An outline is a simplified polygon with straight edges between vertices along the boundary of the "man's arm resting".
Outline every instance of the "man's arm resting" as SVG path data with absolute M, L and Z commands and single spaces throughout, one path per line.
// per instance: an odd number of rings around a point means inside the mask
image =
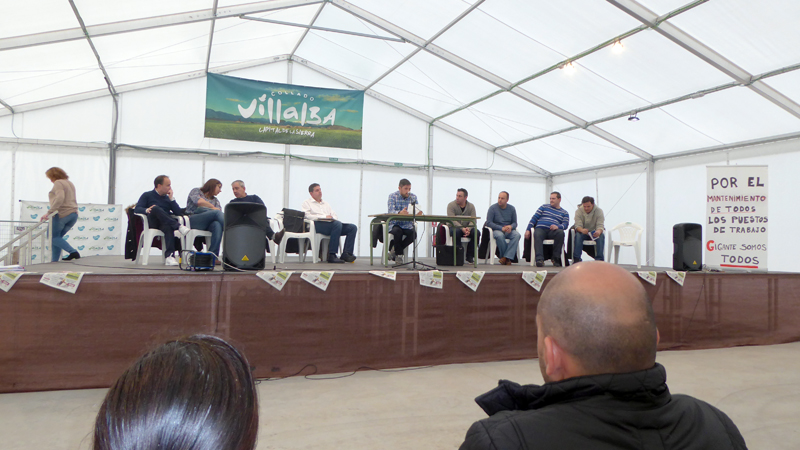
M 476 421 L 468 430 L 464 441 L 459 448 L 459 450 L 480 450 L 489 449 L 493 450 L 497 449 L 483 421 Z

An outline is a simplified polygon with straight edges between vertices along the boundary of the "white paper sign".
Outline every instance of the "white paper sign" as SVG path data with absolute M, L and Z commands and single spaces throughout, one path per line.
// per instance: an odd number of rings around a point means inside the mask
M 484 271 L 458 271 L 455 276 L 471 289 L 474 291 L 476 291 L 485 273 Z
M 640 277 L 648 282 L 653 285 L 656 285 L 657 275 L 658 274 L 654 271 L 641 271 L 637 272 Z
M 0 275 L 0 290 L 3 290 L 5 292 L 9 292 L 12 287 L 21 276 L 23 272 L 2 272 Z
M 259 271 L 256 275 L 263 280 L 279 291 L 285 286 L 293 272 L 289 271 L 283 271 L 279 272 L 275 271 Z
M 369 271 L 369 273 L 380 277 L 394 281 L 396 281 L 396 272 L 394 271 Z
M 542 286 L 547 274 L 547 270 L 543 271 L 536 271 L 538 272 L 524 271 L 522 274 L 522 278 L 532 287 L 537 291 L 541 291 Z
M 683 286 L 685 281 L 686 273 L 685 271 L 678 272 L 674 271 L 666 271 L 666 274 L 677 283 L 681 286 Z
M 768 216 L 768 166 L 707 166 L 707 199 L 704 255 L 708 266 L 718 268 L 737 268 L 761 270 L 767 270 Z
M 54 273 L 45 273 L 40 280 L 41 283 L 60 290 L 73 294 L 77 291 L 79 285 L 84 273 L 80 272 L 58 272 Z
M 302 279 L 324 291 L 326 290 L 333 276 L 334 272 L 301 272 L 301 279 Z
M 420 285 L 433 288 L 443 289 L 443 275 L 441 271 L 419 271 Z

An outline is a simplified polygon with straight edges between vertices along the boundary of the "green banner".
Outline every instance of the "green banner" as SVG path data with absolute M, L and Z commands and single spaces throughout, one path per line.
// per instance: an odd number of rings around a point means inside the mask
M 209 73 L 207 77 L 205 128 L 204 137 L 215 138 L 301 145 L 362 149 L 363 91 L 331 89 L 257 81 Z

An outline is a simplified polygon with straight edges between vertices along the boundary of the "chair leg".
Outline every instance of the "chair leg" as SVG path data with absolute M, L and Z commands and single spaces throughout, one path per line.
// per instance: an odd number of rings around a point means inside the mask
M 636 254 L 635 257 L 636 255 L 637 268 L 641 268 L 641 262 L 640 264 L 641 256 L 640 245 L 637 241 L 634 245 L 635 250 Z
M 144 243 L 146 230 L 141 233 L 137 249 L 137 259 L 136 264 L 143 265 L 147 265 L 149 257 L 149 245 L 148 250 L 145 257 L 145 253 L 143 251 L 144 247 Z
M 490 243 L 489 254 L 487 254 L 487 257 L 489 265 L 494 265 L 495 254 L 496 250 L 496 245 L 495 241 L 491 238 Z

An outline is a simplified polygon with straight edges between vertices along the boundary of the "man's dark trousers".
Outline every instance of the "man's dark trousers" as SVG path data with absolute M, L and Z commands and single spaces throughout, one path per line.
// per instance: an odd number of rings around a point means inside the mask
M 163 249 L 167 257 L 173 256 L 175 250 L 174 235 L 174 231 L 179 229 L 179 222 L 158 206 L 153 206 L 150 213 L 147 215 L 149 228 L 153 229 L 157 229 L 164 233 L 163 244 Z
M 333 221 L 318 221 L 315 221 L 315 231 L 321 234 L 330 236 L 330 241 L 328 249 L 328 254 L 337 254 L 341 235 L 344 234 L 346 237 L 343 253 L 353 254 L 355 241 L 357 232 L 357 226 L 349 223 L 343 223 L 337 220 Z
M 553 259 L 561 263 L 561 250 L 563 247 L 565 234 L 564 231 L 559 229 L 555 230 L 551 230 L 548 228 L 534 228 L 534 248 L 536 256 L 536 261 L 544 262 L 543 249 L 543 241 L 549 239 L 554 240 L 553 255 Z
M 414 242 L 415 236 L 415 229 L 405 229 L 395 225 L 390 232 L 394 237 L 394 250 L 397 255 L 403 255 L 406 247 Z

